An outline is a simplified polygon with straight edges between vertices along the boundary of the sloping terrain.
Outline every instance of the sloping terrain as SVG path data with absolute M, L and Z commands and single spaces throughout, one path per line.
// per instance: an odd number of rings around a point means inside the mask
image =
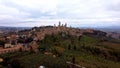
M 1 57 L 4 59 L 4 62 L 0 63 L 3 67 L 7 68 L 9 63 L 13 68 L 36 68 L 42 65 L 46 66 L 46 68 L 69 68 L 69 64 L 66 63 L 69 62 L 88 68 L 119 68 L 120 66 L 120 41 L 106 36 L 106 33 L 101 31 L 95 30 L 89 30 L 91 29 L 84 30 L 73 28 L 69 28 L 59 27 L 61 28 L 53 27 L 45 27 L 43 28 L 34 28 L 30 30 L 20 31 L 19 34 L 22 35 L 27 35 L 29 39 L 30 38 L 38 38 L 38 40 L 36 42 L 38 46 L 38 51 L 40 52 L 35 53 L 31 47 L 30 51 L 26 52 L 20 50 L 19 52 L 10 53 L 4 54 L 0 56 Z M 24 38 L 21 39 L 24 40 Z

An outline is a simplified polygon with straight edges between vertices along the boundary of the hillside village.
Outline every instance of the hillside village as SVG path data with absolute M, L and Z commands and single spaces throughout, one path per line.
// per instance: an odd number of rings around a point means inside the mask
M 60 23 L 62 22 L 58 22 L 58 25 L 54 24 L 54 26 L 46 26 L 34 27 L 30 29 L 26 29 L 18 31 L 13 32 L 5 33 L 0 34 L 0 60 L 2 59 L 2 62 L 0 61 L 0 65 L 7 67 L 10 63 L 13 68 L 35 68 L 40 66 L 41 65 L 45 65 L 46 67 L 55 68 L 64 68 L 73 68 L 74 65 L 77 68 L 81 68 L 82 66 L 87 68 L 106 68 L 108 67 L 115 68 L 119 67 L 120 55 L 120 44 L 119 40 L 110 37 L 110 35 L 105 32 L 99 30 L 89 29 L 82 29 L 78 28 L 68 27 L 67 23 L 63 24 Z M 19 66 L 15 67 L 17 63 L 18 65 Z M 55 64 L 56 66 L 56 67 L 54 66 Z M 50 62 L 53 61 L 55 62 Z
M 93 29 L 81 29 L 69 27 L 67 27 L 67 23 L 63 24 L 62 25 L 60 21 L 58 26 L 57 27 L 54 23 L 54 26 L 49 26 L 35 27 L 31 29 L 23 30 L 13 33 L 10 33 L 4 36 L 0 37 L 0 41 L 4 41 L 2 45 L 0 43 L 1 48 L 0 46 L 0 54 L 10 52 L 19 51 L 21 49 L 25 51 L 29 51 L 31 47 L 32 48 L 37 48 L 37 44 L 36 42 L 41 40 L 44 39 L 45 35 L 57 34 L 58 33 L 62 32 L 67 33 L 71 35 L 74 35 L 79 37 L 86 33 L 100 35 L 98 36 L 102 35 L 100 36 L 105 36 L 106 34 L 105 32 L 92 30 Z M 36 49 L 35 51 L 37 51 Z

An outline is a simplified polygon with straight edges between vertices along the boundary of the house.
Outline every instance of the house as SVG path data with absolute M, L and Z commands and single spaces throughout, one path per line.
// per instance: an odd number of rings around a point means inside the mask
M 8 44 L 8 43 L 4 45 L 4 48 L 10 48 L 14 47 L 14 45 Z

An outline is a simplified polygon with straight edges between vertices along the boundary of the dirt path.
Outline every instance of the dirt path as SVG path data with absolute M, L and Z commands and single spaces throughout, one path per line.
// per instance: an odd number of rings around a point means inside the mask
M 69 68 L 86 68 L 84 67 L 83 67 L 77 64 L 73 64 L 73 63 L 67 61 L 66 63 L 69 65 Z

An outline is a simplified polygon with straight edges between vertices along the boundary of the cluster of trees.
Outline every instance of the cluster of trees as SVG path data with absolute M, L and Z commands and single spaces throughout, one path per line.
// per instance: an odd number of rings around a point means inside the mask
M 47 52 L 45 51 L 49 52 L 53 52 L 51 53 L 61 56 L 59 55 L 63 55 L 61 54 L 66 50 L 76 50 L 77 48 L 75 44 L 76 44 L 76 39 L 74 39 L 78 37 L 75 36 L 75 37 L 64 32 L 61 32 L 57 34 L 47 35 L 46 35 L 44 39 L 37 44 L 39 44 L 39 48 L 40 52 Z
M 4 44 L 7 43 L 3 40 L 0 40 L 0 46 L 3 47 L 4 47 Z
M 29 43 L 33 41 L 33 38 L 31 37 L 19 37 L 18 39 L 18 43 Z
M 76 51 L 78 51 L 92 54 L 97 56 L 104 57 L 106 59 L 117 61 L 119 61 L 120 56 L 120 52 L 118 51 L 111 50 L 103 47 L 102 44 L 99 46 L 97 45 L 103 42 L 101 42 L 97 39 L 96 38 L 87 36 L 88 35 L 78 37 L 76 36 L 70 35 L 66 33 L 62 32 L 57 34 L 47 35 L 45 36 L 44 40 L 43 40 L 38 44 L 40 44 L 39 49 L 39 50 L 44 52 L 45 51 L 52 52 L 52 53 L 57 55 L 60 56 L 64 53 L 64 51 L 68 50 L 73 51 L 71 50 Z
M 15 53 L 9 54 L 5 54 L 0 57 L 4 57 L 4 62 L 0 63 L 1 67 L 4 68 L 37 68 L 42 65 L 46 67 L 47 68 L 67 68 L 67 65 L 65 60 L 60 58 L 59 57 L 55 58 L 50 55 L 46 55 L 38 53 L 31 53 L 33 54 L 26 52 L 18 52 L 20 53 L 17 52 Z M 52 61 L 54 62 L 51 62 Z

